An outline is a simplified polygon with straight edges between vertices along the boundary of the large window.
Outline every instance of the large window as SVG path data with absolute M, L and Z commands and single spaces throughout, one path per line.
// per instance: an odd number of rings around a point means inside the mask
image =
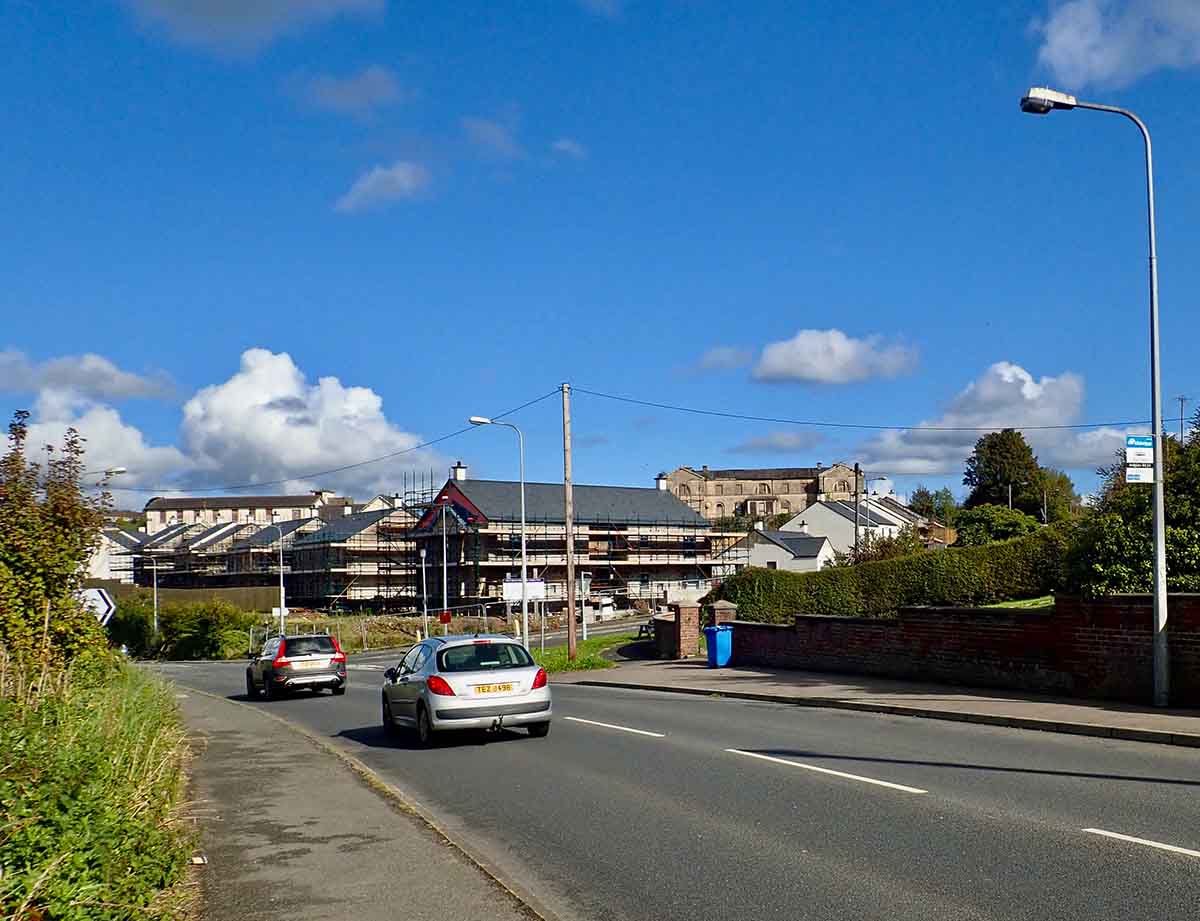
M 716 517 L 721 518 L 725 517 L 725 508 L 724 503 L 718 502 L 716 505 Z
M 771 491 L 769 483 L 759 483 L 757 490 L 758 495 L 769 495 Z
M 685 484 L 683 484 L 678 487 L 678 498 L 686 500 L 691 498 L 691 489 Z

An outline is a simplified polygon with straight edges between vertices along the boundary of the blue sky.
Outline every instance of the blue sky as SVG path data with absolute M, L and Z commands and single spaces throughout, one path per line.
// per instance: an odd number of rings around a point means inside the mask
M 280 481 L 366 492 L 399 484 L 401 471 L 464 459 L 478 476 L 515 476 L 511 432 L 478 430 L 410 455 L 311 481 L 305 474 L 404 449 L 459 428 L 468 414 L 501 412 L 568 382 L 582 388 L 756 416 L 890 426 L 887 432 L 790 426 L 684 415 L 577 394 L 574 407 L 578 481 L 649 485 L 655 472 L 680 465 L 778 466 L 861 460 L 873 473 L 957 488 L 974 434 L 912 431 L 918 423 L 956 427 L 1148 420 L 1143 152 L 1132 124 L 1093 112 L 1022 116 L 1016 104 L 1026 86 L 1042 82 L 1139 111 L 1154 132 L 1159 202 L 1164 394 L 1200 395 L 1190 356 L 1197 333 L 1200 176 L 1193 167 L 1200 128 L 1200 7 L 1170 0 L 861 4 L 572 1 L 412 4 L 373 0 L 163 0 L 38 4 L 11 0 L 0 9 L 2 237 L 0 401 L 33 411 L 40 441 L 74 423 L 89 437 L 96 465 L 127 465 L 124 485 L 145 489 Z M 1067 468 L 1088 489 L 1125 429 L 1030 433 L 1041 459 Z M 527 429 L 530 479 L 561 478 L 558 403 L 549 399 L 512 417 Z

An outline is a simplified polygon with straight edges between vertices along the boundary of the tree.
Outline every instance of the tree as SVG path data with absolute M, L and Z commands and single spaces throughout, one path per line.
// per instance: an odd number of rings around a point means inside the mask
M 908 507 L 917 514 L 927 518 L 935 517 L 935 494 L 922 484 L 918 484 L 909 497 Z
M 766 528 L 773 530 L 778 530 L 795 516 L 793 512 L 783 512 L 770 517 L 766 521 Z
M 1040 501 L 1036 516 L 1046 524 L 1055 523 L 1075 516 L 1081 508 L 1081 502 L 1071 479 L 1065 472 L 1054 468 L 1042 467 L 1039 471 L 1033 485 L 1034 499 Z
M 852 548 L 848 551 L 836 553 L 833 565 L 838 566 L 853 565 L 857 563 L 883 560 L 925 552 L 927 548 L 914 527 L 906 526 L 894 536 L 873 540 L 861 547 L 857 552 Z
M 103 645 L 105 635 L 92 614 L 81 607 L 78 596 L 86 563 L 95 547 L 104 518 L 107 494 L 96 497 L 83 494 L 79 483 L 83 467 L 83 440 L 74 429 L 68 429 L 60 452 L 48 446 L 46 468 L 27 460 L 28 412 L 17 412 L 9 428 L 9 451 L 0 458 L 0 647 L 19 663 L 36 658 L 63 660 Z
M 959 506 L 956 498 L 948 487 L 944 487 L 933 494 L 933 513 L 931 517 L 947 526 L 953 526 L 957 516 Z
M 1013 507 L 1028 513 L 1037 511 L 1040 506 L 1040 489 L 1035 503 L 1033 498 L 1041 469 L 1035 456 L 1022 434 L 1012 429 L 1005 429 L 999 432 L 988 433 L 979 439 L 971 456 L 967 459 L 963 482 L 971 491 L 963 507 L 972 508 L 987 504 L 1007 506 L 1011 486 Z
M 1021 536 L 1037 531 L 1040 527 L 1038 520 L 1016 509 L 1008 509 L 1006 505 L 985 504 L 972 508 L 964 509 L 957 514 L 956 527 L 958 536 L 956 544 L 960 546 L 978 546 L 997 541 Z

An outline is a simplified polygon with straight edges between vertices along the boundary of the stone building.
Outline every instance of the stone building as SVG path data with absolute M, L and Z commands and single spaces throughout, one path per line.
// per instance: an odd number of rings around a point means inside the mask
M 829 466 L 750 469 L 720 469 L 680 467 L 668 474 L 660 474 L 656 481 L 659 489 L 667 490 L 709 521 L 740 515 L 763 519 L 782 513 L 795 513 L 823 500 L 852 500 L 855 492 L 855 475 L 853 467 L 840 462 Z M 861 473 L 857 487 L 862 490 L 865 484 Z

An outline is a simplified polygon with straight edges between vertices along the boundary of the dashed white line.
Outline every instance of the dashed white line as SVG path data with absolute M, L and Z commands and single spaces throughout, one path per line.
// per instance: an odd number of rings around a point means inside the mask
M 661 733 L 638 729 L 619 725 L 568 716 L 561 719 L 574 722 L 606 728 L 636 734 L 658 738 L 664 738 L 666 733 Z
M 724 750 L 727 752 L 802 769 L 818 773 L 915 794 L 927 794 L 927 790 L 830 769 L 774 756 L 748 751 L 730 748 Z
M 1083 828 L 1084 832 L 1153 848 L 1194 857 L 1200 858 L 1200 851 L 1188 849 L 1151 840 L 1127 835 L 1096 828 Z

